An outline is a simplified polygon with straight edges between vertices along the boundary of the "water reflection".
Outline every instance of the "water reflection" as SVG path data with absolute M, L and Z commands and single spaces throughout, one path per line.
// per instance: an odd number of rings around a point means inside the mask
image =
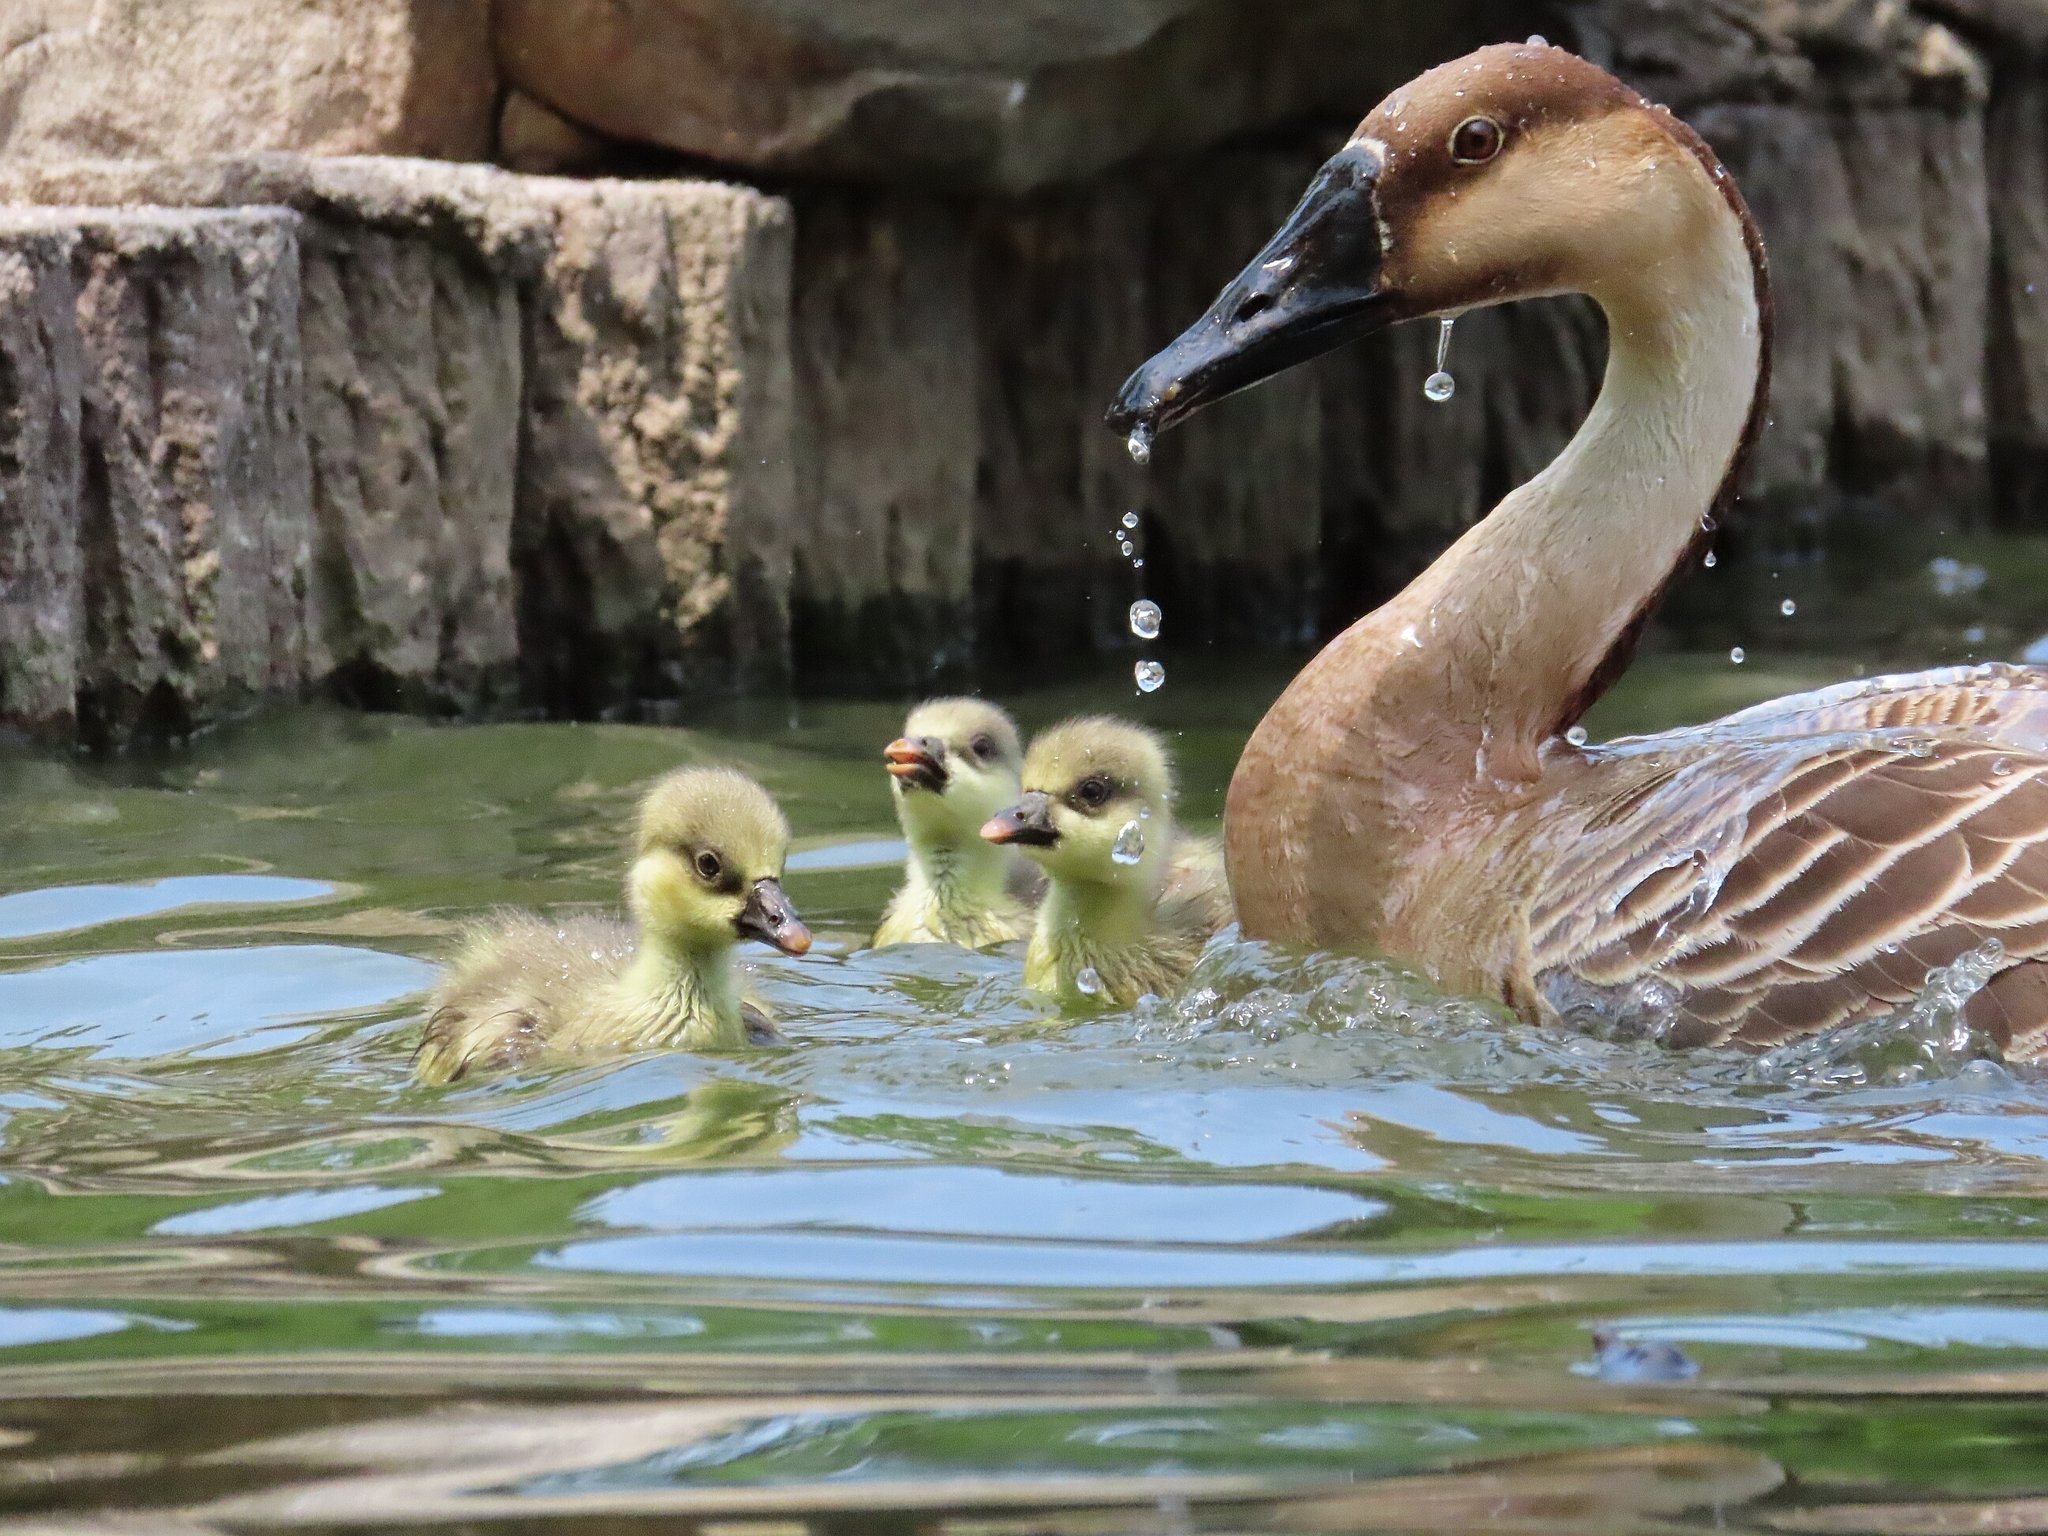
M 810 709 L 766 739 L 614 727 L 444 729 L 320 716 L 252 727 L 153 766 L 0 762 L 14 807 L 0 939 L 0 1511 L 136 1530 L 314 1526 L 745 1521 L 970 1531 L 1177 1529 L 1902 1530 L 2025 1519 L 2047 1489 L 2028 1416 L 2048 1384 L 2043 1083 L 1976 1059 L 1855 1092 L 1758 1074 L 1746 1059 L 1534 1031 L 1389 966 L 1219 942 L 1183 996 L 1067 1026 L 1018 986 L 1015 956 L 859 949 L 900 856 L 873 750 L 899 723 L 894 703 Z M 807 835 L 790 884 L 828 940 L 801 963 L 766 956 L 752 974 L 799 1048 L 717 1060 L 671 1053 L 423 1091 L 405 1069 L 432 960 L 453 924 L 500 901 L 572 909 L 617 899 L 612 826 L 643 779 L 678 762 L 738 758 L 762 776 Z M 1212 690 L 1180 663 L 1153 707 L 1172 725 L 1199 822 L 1268 685 Z M 1601 1380 L 1594 1331 L 1623 1351 L 1673 1353 L 1698 1371 Z M 1032 723 L 1098 700 L 1067 694 L 1024 703 Z M 1799 681 L 1702 669 L 1714 689 Z

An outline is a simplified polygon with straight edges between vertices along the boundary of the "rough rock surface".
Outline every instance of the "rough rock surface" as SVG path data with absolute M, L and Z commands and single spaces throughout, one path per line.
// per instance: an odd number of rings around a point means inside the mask
M 751 470 L 790 437 L 787 353 L 788 223 L 783 204 L 744 190 L 702 183 L 575 183 L 420 162 L 274 157 L 243 161 L 24 165 L 0 169 L 0 197 L 67 205 L 186 204 L 182 210 L 66 206 L 10 213 L 0 232 L 0 493 L 9 510 L 0 627 L 34 639 L 4 661 L 7 717 L 115 741 L 134 726 L 173 732 L 244 694 L 324 686 L 369 703 L 467 709 L 526 697 L 577 714 L 786 666 L 787 480 Z
M 287 149 L 324 154 L 379 153 L 477 159 L 490 153 L 497 86 L 490 60 L 490 0 L 63 0 L 10 0 L 0 8 L 0 155 L 175 157 Z

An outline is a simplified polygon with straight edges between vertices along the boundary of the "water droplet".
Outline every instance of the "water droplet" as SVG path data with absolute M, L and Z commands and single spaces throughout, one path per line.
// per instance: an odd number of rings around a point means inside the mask
M 1436 369 L 1425 381 L 1423 389 L 1426 398 L 1435 403 L 1448 402 L 1455 393 L 1456 381 L 1447 368 L 1448 353 L 1456 317 L 1441 317 L 1436 357 Z
M 1134 544 L 1127 539 L 1121 539 L 1118 544 L 1120 554 L 1126 558 L 1131 558 L 1134 554 Z
M 1142 467 L 1151 462 L 1153 435 L 1152 429 L 1148 426 L 1141 424 L 1132 429 L 1127 439 L 1127 449 L 1133 461 Z
M 1710 533 L 1716 530 L 1717 523 L 1710 511 L 1701 515 L 1700 526 L 1702 531 Z
M 2010 759 L 2002 756 L 1993 760 L 1990 766 L 1990 771 L 1993 775 L 2002 777 L 2010 775 L 2013 771 L 2013 765 Z
M 1145 565 L 1145 560 L 1141 557 L 1137 557 L 1132 559 L 1132 566 L 1134 570 L 1139 569 L 1143 569 Z
M 1092 966 L 1083 968 L 1075 978 L 1076 989 L 1085 995 L 1092 997 L 1101 995 L 1104 989 L 1104 984 L 1099 972 Z
M 1149 640 L 1157 638 L 1161 631 L 1163 620 L 1162 610 L 1154 601 L 1142 599 L 1131 604 L 1128 616 L 1130 633 L 1139 638 Z
M 1746 653 L 1744 648 L 1740 646 L 1734 646 L 1728 655 L 1732 664 L 1741 665 L 1746 661 Z
M 1529 46 L 1540 47 L 1547 46 L 1547 40 L 1542 34 L 1532 34 L 1527 41 Z
M 1794 616 L 1797 610 L 1796 601 L 1787 597 L 1779 606 L 1779 611 L 1782 616 L 1788 618 Z
M 1111 859 L 1119 865 L 1134 866 L 1141 861 L 1146 845 L 1144 833 L 1138 821 L 1133 820 L 1126 823 L 1118 833 L 1111 850 Z
M 1121 526 L 1127 530 L 1134 531 L 1140 526 L 1140 515 L 1135 509 L 1125 512 L 1121 520 Z
M 1574 725 L 1565 732 L 1565 740 L 1574 747 L 1583 747 L 1589 739 L 1588 731 L 1581 725 Z
M 1162 664 L 1154 660 L 1147 659 L 1137 662 L 1134 668 L 1134 676 L 1136 685 L 1141 692 L 1149 694 L 1159 689 L 1165 681 L 1165 670 Z
M 1718 562 L 1717 554 L 1713 551 L 1709 550 L 1705 555 L 1703 561 L 1704 568 L 1709 569 L 1715 568 Z

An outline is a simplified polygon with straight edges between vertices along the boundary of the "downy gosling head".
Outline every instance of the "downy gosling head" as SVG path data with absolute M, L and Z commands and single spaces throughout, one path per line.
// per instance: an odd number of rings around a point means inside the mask
M 635 859 L 627 879 L 628 900 L 642 937 L 642 949 L 675 960 L 730 950 L 739 939 L 754 938 L 794 956 L 808 952 L 812 938 L 780 886 L 791 834 L 786 820 L 772 798 L 750 778 L 732 769 L 698 768 L 675 771 L 654 785 L 641 803 Z
M 775 802 L 755 782 L 732 770 L 705 768 L 673 772 L 653 786 L 641 803 L 626 890 L 634 926 L 595 916 L 555 920 L 528 913 L 512 913 L 475 929 L 438 987 L 413 1068 L 422 1081 L 443 1083 L 540 1059 L 582 1057 L 669 1046 L 698 1049 L 731 1048 L 777 1037 L 765 1014 L 742 999 L 731 955 L 740 939 L 755 938 L 793 956 L 809 950 L 811 937 L 779 885 L 790 832 Z
M 1026 983 L 1075 1004 L 1083 999 L 1127 1005 L 1148 992 L 1168 992 L 1184 978 L 1209 936 L 1228 918 L 1216 849 L 1205 840 L 1180 835 L 1174 826 L 1175 780 L 1169 756 L 1157 735 L 1124 721 L 1086 716 L 1057 725 L 1033 742 L 1025 761 L 1020 799 L 985 823 L 981 835 L 994 844 L 1021 848 L 1051 881 L 1027 952 Z
M 875 945 L 941 941 L 977 948 L 1021 938 L 1029 927 L 1027 897 L 1034 879 L 1012 852 L 987 843 L 978 835 L 985 820 L 1018 799 L 1023 755 L 1021 736 L 1007 712 L 988 702 L 972 698 L 942 698 L 926 702 L 910 712 L 902 736 L 883 751 L 896 811 L 908 848 L 906 877 L 875 935 Z

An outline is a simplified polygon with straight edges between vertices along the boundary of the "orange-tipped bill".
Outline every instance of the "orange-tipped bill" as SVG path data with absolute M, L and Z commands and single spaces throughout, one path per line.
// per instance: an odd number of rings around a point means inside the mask
M 1024 795 L 1017 804 L 991 817 L 981 828 L 980 835 L 991 844 L 1027 847 L 1047 847 L 1057 843 L 1059 835 L 1050 818 L 1050 798 L 1042 792 L 1033 791 Z
M 765 879 L 755 882 L 749 893 L 746 904 L 734 924 L 741 935 L 762 941 L 789 955 L 800 956 L 808 952 L 812 943 L 812 936 L 776 880 Z
M 885 747 L 883 755 L 887 771 L 904 787 L 943 793 L 947 782 L 944 747 L 930 738 L 901 738 Z

